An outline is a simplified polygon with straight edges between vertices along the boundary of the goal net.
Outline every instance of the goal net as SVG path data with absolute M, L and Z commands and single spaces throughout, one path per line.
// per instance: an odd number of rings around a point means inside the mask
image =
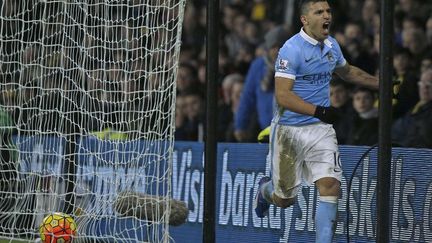
M 1 140 L 0 183 L 0 239 L 25 239 L 34 240 L 39 237 L 38 227 L 47 213 L 62 212 L 72 215 L 77 224 L 76 242 L 168 242 L 171 208 L 171 157 L 173 149 L 174 127 L 175 85 L 180 47 L 180 40 L 185 0 L 0 0 L 0 126 Z M 136 204 L 146 204 L 147 197 L 150 207 Z

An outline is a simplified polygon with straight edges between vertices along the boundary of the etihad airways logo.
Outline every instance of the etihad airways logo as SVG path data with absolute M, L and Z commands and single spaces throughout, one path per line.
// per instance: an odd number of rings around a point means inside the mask
M 321 72 L 323 73 L 309 74 L 301 76 L 298 77 L 298 80 L 304 80 L 309 82 L 312 84 L 322 84 L 330 81 L 332 77 L 332 73 L 330 72 Z

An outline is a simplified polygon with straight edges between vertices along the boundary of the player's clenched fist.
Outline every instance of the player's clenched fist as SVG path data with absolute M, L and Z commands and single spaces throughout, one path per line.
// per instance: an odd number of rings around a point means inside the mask
M 331 106 L 329 107 L 317 106 L 315 111 L 314 116 L 315 117 L 324 122 L 329 124 L 333 124 L 335 122 L 339 119 L 339 114 L 337 108 Z

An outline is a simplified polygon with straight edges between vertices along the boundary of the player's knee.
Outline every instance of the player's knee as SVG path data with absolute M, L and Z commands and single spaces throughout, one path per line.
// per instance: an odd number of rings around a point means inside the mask
M 289 207 L 295 203 L 297 197 L 291 198 L 286 199 L 278 197 L 277 195 L 273 194 L 273 201 L 275 205 L 282 208 L 286 208 Z
M 321 196 L 339 196 L 340 194 L 340 183 L 337 179 L 330 177 L 320 178 L 316 183 L 317 187 Z

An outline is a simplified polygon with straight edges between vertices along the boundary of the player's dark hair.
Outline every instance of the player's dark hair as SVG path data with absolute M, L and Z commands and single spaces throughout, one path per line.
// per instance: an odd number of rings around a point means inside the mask
M 327 2 L 327 0 L 300 0 L 299 7 L 300 15 L 302 15 L 306 14 L 306 13 L 308 9 L 308 5 L 311 3 L 323 2 Z

